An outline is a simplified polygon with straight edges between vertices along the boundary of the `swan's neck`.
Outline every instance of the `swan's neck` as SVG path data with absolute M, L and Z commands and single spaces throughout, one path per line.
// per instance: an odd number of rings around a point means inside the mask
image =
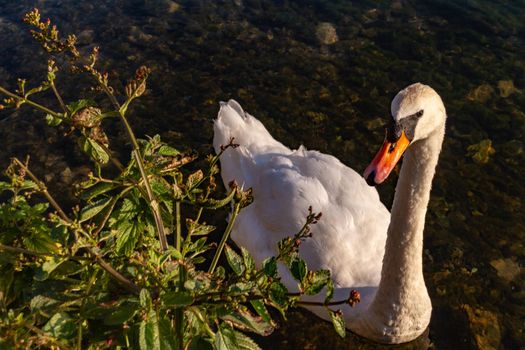
M 432 181 L 440 152 L 444 134 L 444 128 L 423 140 L 417 141 L 409 147 L 405 155 L 395 193 L 382 268 L 381 280 L 376 295 L 367 312 L 369 322 L 378 323 L 385 325 L 385 330 L 395 337 L 395 333 L 406 335 L 408 329 L 421 332 L 428 324 L 431 311 L 431 305 L 424 281 L 422 260 L 423 246 L 423 234 L 425 219 L 431 188 Z

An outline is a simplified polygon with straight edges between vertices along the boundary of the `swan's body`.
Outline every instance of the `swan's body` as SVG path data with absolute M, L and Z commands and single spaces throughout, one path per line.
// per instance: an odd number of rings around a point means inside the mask
M 430 88 L 420 84 L 415 84 L 400 92 L 392 104 L 392 113 L 395 123 L 405 127 L 412 138 L 412 144 L 406 153 L 397 188 L 391 215 L 380 201 L 376 189 L 367 185 L 365 179 L 334 157 L 315 151 L 308 151 L 302 147 L 294 152 L 274 139 L 258 120 L 244 112 L 235 101 L 223 103 L 214 127 L 214 145 L 217 151 L 233 137 L 240 147 L 221 155 L 222 178 L 226 184 L 233 180 L 246 188 L 252 187 L 255 202 L 240 212 L 232 232 L 232 239 L 250 251 L 259 265 L 265 258 L 275 255 L 278 241 L 297 232 L 304 223 L 310 205 L 315 212 L 323 212 L 323 218 L 313 227 L 314 235 L 300 245 L 300 256 L 307 261 L 309 269 L 330 269 L 336 287 L 335 298 L 347 298 L 351 289 L 359 290 L 362 301 L 352 308 L 348 306 L 342 308 L 349 329 L 372 340 L 388 343 L 399 343 L 413 340 L 427 328 L 430 318 L 431 306 L 423 278 L 422 267 L 422 252 L 424 220 L 432 180 L 444 133 L 445 112 L 440 97 Z M 422 109 L 428 114 L 442 114 L 437 117 L 433 116 L 421 117 L 411 131 L 404 118 Z M 297 284 L 283 268 L 280 275 L 288 289 L 297 289 Z M 368 181 L 381 182 L 386 176 L 368 168 Z M 312 306 L 311 310 L 323 318 L 328 318 L 324 308 Z

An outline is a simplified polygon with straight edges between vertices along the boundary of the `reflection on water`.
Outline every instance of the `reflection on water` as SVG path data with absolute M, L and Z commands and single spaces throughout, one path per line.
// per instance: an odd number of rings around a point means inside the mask
M 486 1 L 381 1 L 270 1 L 266 0 L 198 1 L 32 1 L 25 0 L 17 2 L 0 1 L 0 80 L 13 86 L 16 77 L 29 77 L 45 67 L 19 18 L 35 4 L 66 32 L 77 32 L 82 48 L 100 45 L 112 79 L 122 82 L 143 63 L 154 69 L 148 94 L 136 111 L 135 123 L 140 134 L 160 134 L 175 145 L 188 145 L 203 152 L 211 151 L 212 119 L 216 114 L 219 100 L 234 98 L 265 123 L 275 137 L 294 148 L 302 144 L 332 154 L 360 172 L 369 161 L 383 137 L 382 122 L 389 112 L 389 101 L 399 89 L 417 80 L 433 86 L 445 100 L 449 116 L 446 139 L 430 202 L 425 239 L 425 276 L 435 309 L 428 337 L 402 348 L 488 349 L 525 347 L 525 246 L 524 183 L 525 89 L 525 4 L 516 2 L 494 3 Z M 53 180 L 67 182 L 78 170 L 79 156 L 57 141 L 61 137 L 48 130 L 25 111 L 0 123 L 4 149 L 2 163 L 13 153 L 35 152 L 34 160 L 44 170 L 59 172 Z M 269 338 L 257 340 L 267 348 L 377 348 L 354 337 L 343 343 L 328 326 L 304 311 L 294 311 L 289 322 Z M 392 201 L 395 178 L 379 189 L 385 204 Z M 49 147 L 63 149 L 66 160 L 49 157 Z M 71 86 L 68 90 L 75 97 L 82 88 Z

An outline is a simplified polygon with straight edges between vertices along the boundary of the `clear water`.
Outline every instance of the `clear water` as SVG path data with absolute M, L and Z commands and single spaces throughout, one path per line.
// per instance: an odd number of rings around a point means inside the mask
M 160 134 L 175 145 L 188 145 L 204 153 L 211 150 L 212 124 L 220 100 L 236 98 L 245 109 L 262 120 L 275 137 L 293 148 L 301 144 L 334 155 L 360 172 L 367 165 L 383 138 L 382 122 L 389 116 L 389 102 L 398 90 L 417 80 L 433 86 L 442 95 L 449 115 L 447 134 L 431 197 L 425 235 L 425 279 L 435 308 L 428 335 L 401 348 L 474 349 L 525 349 L 525 203 L 525 148 L 525 2 L 521 1 L 343 1 L 280 1 L 258 0 L 214 1 L 89 1 L 4 1 L 0 2 L 0 84 L 14 86 L 17 77 L 29 77 L 45 66 L 20 19 L 25 12 L 36 5 L 66 32 L 78 32 L 82 48 L 100 45 L 112 79 L 123 83 L 138 66 L 145 64 L 154 69 L 148 93 L 135 111 L 138 134 Z M 379 348 L 352 335 L 346 342 L 340 341 L 330 327 L 304 311 L 296 311 L 274 335 L 257 341 L 267 349 Z M 79 161 L 55 136 L 24 111 L 16 113 L 21 122 L 15 128 L 2 121 L 3 165 L 10 155 L 41 150 L 35 161 L 46 171 L 47 158 L 43 150 L 60 150 L 73 170 Z M 489 138 L 495 153 L 485 160 L 480 152 L 478 162 L 468 147 Z M 396 176 L 379 188 L 384 203 L 391 204 Z M 328 35 L 319 24 L 324 22 L 331 23 L 338 37 Z M 71 96 L 77 96 L 78 90 L 64 82 Z M 10 116 L 3 110 L 0 119 Z

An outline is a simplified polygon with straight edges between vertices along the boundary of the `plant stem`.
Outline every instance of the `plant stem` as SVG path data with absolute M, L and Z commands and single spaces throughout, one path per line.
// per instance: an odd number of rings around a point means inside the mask
M 7 90 L 0 86 L 0 92 L 8 96 L 18 100 L 22 100 L 25 103 L 35 108 L 53 116 L 58 118 L 60 117 L 59 113 L 55 112 L 44 106 L 13 93 Z
M 176 201 L 175 207 L 176 213 L 176 248 L 180 253 L 181 247 L 181 220 L 180 205 L 181 205 L 180 201 Z
M 218 262 L 220 256 L 222 252 L 233 227 L 233 225 L 239 212 L 241 203 L 235 203 L 234 209 L 231 217 L 228 223 L 228 225 L 219 244 L 219 245 L 215 254 L 208 272 L 213 273 L 216 266 Z
M 55 82 L 51 80 L 50 83 L 50 85 L 65 115 L 69 114 L 68 113 L 68 111 L 65 104 L 64 104 L 63 100 L 60 95 L 54 83 Z
M 310 301 L 302 301 L 300 300 L 296 302 L 296 304 L 305 305 L 324 306 L 332 306 L 345 304 L 349 303 L 347 299 L 343 300 L 342 300 L 330 302 L 329 303 Z
M 138 143 L 133 131 L 125 115 L 126 110 L 129 102 L 124 103 L 124 108 L 120 105 L 115 96 L 111 91 L 106 84 L 99 82 L 108 97 L 118 112 L 121 120 L 124 125 L 133 147 L 132 153 L 134 157 L 138 167 L 146 189 L 148 202 L 152 212 L 157 230 L 162 251 L 168 250 L 168 245 L 166 235 L 166 231 L 161 217 L 159 204 L 154 195 L 152 190 L 145 170 L 143 161 Z

